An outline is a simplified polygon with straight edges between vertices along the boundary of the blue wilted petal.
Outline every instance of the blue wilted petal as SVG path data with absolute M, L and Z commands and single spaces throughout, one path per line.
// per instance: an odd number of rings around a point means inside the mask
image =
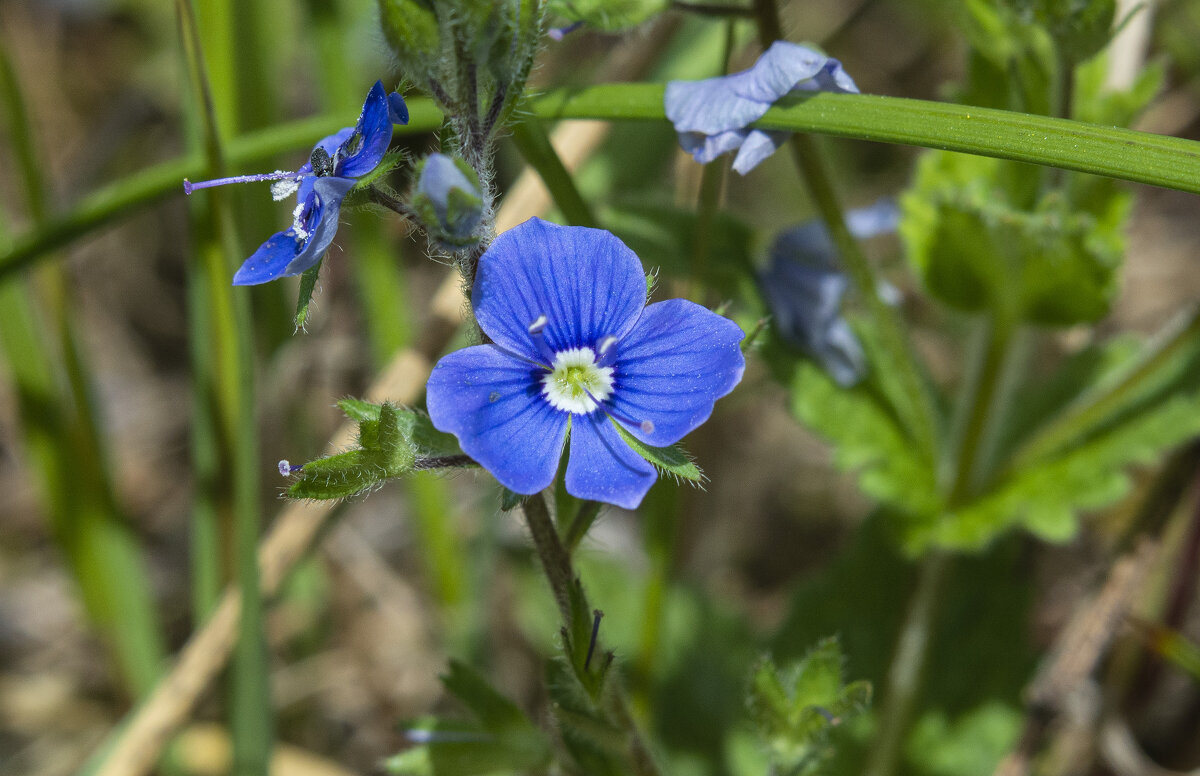
M 726 76 L 698 81 L 678 81 L 669 83 L 664 94 L 664 110 L 679 135 L 681 145 L 700 161 L 706 163 L 720 153 L 743 147 L 744 142 L 752 145 L 737 158 L 735 169 L 743 175 L 768 156 L 780 144 L 785 133 L 773 133 L 769 136 L 746 132 L 746 127 L 763 116 L 774 103 L 791 91 L 815 91 L 858 92 L 857 87 L 838 61 L 799 44 L 778 41 L 771 46 L 750 69 Z M 694 133 L 720 139 L 711 145 L 689 136 Z
M 569 493 L 579 498 L 606 502 L 628 509 L 635 509 L 657 478 L 657 473 L 653 466 L 631 449 L 614 428 L 612 422 L 605 414 L 597 412 L 589 415 L 573 417 L 570 438 L 570 454 L 565 476 L 565 484 Z
M 749 130 L 740 129 L 723 132 L 712 135 L 706 135 L 695 132 L 684 132 L 678 133 L 678 140 L 682 148 L 693 156 L 696 161 L 705 164 L 709 163 L 721 155 L 730 151 L 737 150 L 744 142 Z
M 507 488 L 521 494 L 532 494 L 544 489 L 553 481 L 567 432 L 569 416 L 553 408 L 539 396 L 538 367 L 521 360 L 492 345 L 480 345 L 459 350 L 442 358 L 432 372 L 427 385 L 427 407 L 435 427 L 457 436 L 464 452 L 487 469 Z
M 848 288 L 848 280 L 839 267 L 836 248 L 824 225 L 815 220 L 781 232 L 771 247 L 769 267 L 759 276 L 759 284 L 765 301 L 772 314 L 775 327 L 785 341 L 816 359 L 841 386 L 852 386 L 866 373 L 866 359 L 861 345 L 841 313 L 842 300 Z M 884 199 L 868 207 L 849 211 L 846 215 L 847 227 L 854 236 L 863 239 L 893 231 L 898 223 L 899 212 L 893 200 Z
M 676 442 L 708 418 L 717 399 L 729 393 L 740 380 L 746 365 L 739 344 L 745 335 L 736 324 L 689 300 L 673 299 L 647 306 L 633 331 L 616 345 L 616 390 L 611 401 L 617 418 L 632 421 L 623 424 L 635 437 L 652 446 L 666 446 Z M 654 428 L 648 432 L 637 425 L 649 420 Z
M 792 135 L 788 132 L 757 130 L 749 131 L 734 160 L 732 168 L 743 176 L 772 154 Z
M 614 235 L 604 230 L 560 226 L 535 218 L 498 236 L 481 259 L 472 295 L 475 317 L 483 331 L 499 345 L 534 362 L 544 358 L 530 336 L 527 327 L 541 316 L 546 316 L 545 343 L 555 352 L 575 347 L 592 347 L 604 336 L 622 337 L 633 326 L 646 299 L 646 283 L 638 257 Z

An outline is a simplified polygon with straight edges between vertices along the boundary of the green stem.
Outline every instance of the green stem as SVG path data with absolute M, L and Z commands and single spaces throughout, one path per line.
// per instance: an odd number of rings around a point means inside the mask
M 1058 167 L 1200 194 L 1200 141 L 1012 111 L 887 96 L 820 92 L 783 98 L 750 127 L 764 129 L 810 133 L 955 151 Z M 530 110 L 543 119 L 663 120 L 663 84 L 606 84 L 586 88 L 549 90 L 529 102 Z
M 577 188 L 572 177 L 554 148 L 543 126 L 537 122 L 529 120 L 516 123 L 511 127 L 513 140 L 526 162 L 538 172 L 558 207 L 569 223 L 576 226 L 597 227 L 598 223 L 590 207 Z
M 832 176 L 814 140 L 805 134 L 799 133 L 791 137 L 793 155 L 800 175 L 819 214 L 826 226 L 860 298 L 864 300 L 874 330 L 878 332 L 887 362 L 877 366 L 897 375 L 900 391 L 890 398 L 922 456 L 931 461 L 935 455 L 937 428 L 933 399 L 928 386 L 920 372 L 917 358 L 906 337 L 904 324 L 896 310 L 883 302 L 877 292 L 878 282 L 867 258 L 845 224 L 843 209 L 837 196 Z M 782 37 L 782 27 L 775 0 L 755 0 L 754 8 L 761 46 L 765 49 Z
M 601 502 L 589 501 L 584 501 L 568 527 L 563 541 L 568 553 L 572 556 L 598 516 L 602 506 Z
M 1194 310 L 1183 326 L 1147 353 L 1140 363 L 1114 384 L 1100 386 L 1087 392 L 1073 405 L 1034 435 L 1014 456 L 1009 468 L 1014 471 L 1024 469 L 1063 449 L 1123 410 L 1158 385 L 1169 379 L 1172 373 L 1189 363 L 1189 359 L 1200 345 L 1200 310 Z
M 241 619 L 232 667 L 231 730 L 233 742 L 233 771 L 236 776 L 261 776 L 266 774 L 273 744 L 273 723 L 264 622 L 264 606 L 259 585 L 257 550 L 259 536 L 258 489 L 259 458 L 253 395 L 253 372 L 252 323 L 246 294 L 235 294 L 229 280 L 233 259 L 241 254 L 235 243 L 233 221 L 221 192 L 213 192 L 205 239 L 201 247 L 202 268 L 196 278 L 210 307 L 202 313 L 213 326 L 211 387 L 205 391 L 215 406 L 212 421 L 223 456 L 228 458 L 230 483 L 217 483 L 227 500 L 232 518 L 234 561 L 241 597 Z M 220 131 L 194 11 L 190 0 L 177 0 L 181 36 L 192 84 L 195 90 L 193 116 L 201 129 L 208 168 L 220 175 L 225 161 Z M 231 24 L 233 16 L 217 17 L 215 24 Z
M 986 460 L 987 439 L 998 415 L 998 409 L 1004 402 L 1007 365 L 1011 362 L 1013 336 L 1017 333 L 1015 327 L 1004 318 L 997 316 L 984 323 L 982 351 L 977 359 L 978 367 L 972 380 L 967 385 L 962 415 L 961 433 L 947 499 L 950 509 L 970 498 L 979 482 L 981 461 Z
M 599 674 L 590 673 L 587 664 L 587 654 L 591 640 L 594 610 L 590 606 L 572 565 L 570 554 L 558 534 L 543 495 L 539 493 L 526 498 L 522 506 L 535 548 L 563 620 L 564 647 L 567 659 L 577 679 L 611 724 L 615 725 L 625 733 L 631 763 L 637 776 L 658 776 L 657 768 L 629 711 L 624 691 L 602 668 Z M 587 502 L 581 510 L 586 511 L 594 502 Z
M 948 555 L 934 551 L 921 561 L 916 589 L 903 625 L 885 685 L 886 689 L 880 711 L 880 725 L 863 772 L 865 776 L 890 776 L 896 772 L 921 688 L 936 611 L 950 563 Z

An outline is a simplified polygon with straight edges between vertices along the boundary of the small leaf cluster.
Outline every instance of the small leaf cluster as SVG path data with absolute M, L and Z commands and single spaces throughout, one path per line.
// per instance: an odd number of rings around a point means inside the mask
M 766 749 L 774 772 L 799 776 L 818 773 L 834 752 L 829 742 L 831 731 L 865 710 L 871 702 L 871 685 L 864 681 L 845 682 L 843 651 L 836 637 L 823 640 L 798 662 L 779 669 L 769 658 L 763 658 L 753 671 L 747 701 L 752 721 Z
M 458 722 L 435 719 L 423 720 L 408 731 L 408 737 L 417 745 L 388 759 L 384 764 L 386 772 L 400 776 L 465 776 L 506 771 L 519 772 L 542 771 L 548 766 L 552 750 L 550 741 L 516 704 L 490 685 L 485 678 L 464 663 L 452 659 L 449 672 L 440 678 L 446 690 L 470 710 L 475 719 L 469 722 Z
M 426 414 L 417 410 L 398 407 L 388 403 L 376 404 L 356 399 L 344 399 L 338 403 L 344 413 L 359 426 L 357 444 L 351 449 L 306 463 L 301 470 L 301 476 L 287 490 L 288 497 L 321 500 L 346 498 L 378 487 L 388 480 L 422 469 L 470 465 L 453 436 L 436 430 Z

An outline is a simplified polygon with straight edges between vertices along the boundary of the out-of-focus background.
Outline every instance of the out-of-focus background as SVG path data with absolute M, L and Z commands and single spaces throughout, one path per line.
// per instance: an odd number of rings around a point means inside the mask
M 175 4 L 154 0 L 0 0 L 0 249 L 23 248 L 19 265 L 0 266 L 0 775 L 55 776 L 77 772 L 185 642 L 234 573 L 220 396 L 207 393 L 229 331 L 197 270 L 207 250 L 242 258 L 291 216 L 258 185 L 227 191 L 233 244 L 212 242 L 210 213 L 176 185 L 129 177 L 156 167 L 169 183 L 186 171 L 161 165 L 196 158 L 200 148 Z M 841 634 L 849 676 L 881 683 L 914 577 L 848 475 L 835 471 L 827 447 L 791 418 L 783 391 L 752 358 L 744 383 L 686 443 L 711 479 L 703 490 L 659 484 L 638 514 L 607 509 L 585 547 L 580 565 L 645 724 L 657 734 L 676 773 L 733 773 L 743 684 L 756 655 L 796 658 L 823 636 Z M 540 657 L 553 649 L 557 624 L 517 513 L 501 513 L 498 488 L 482 473 L 419 476 L 334 507 L 341 514 L 275 596 L 267 616 L 276 735 L 294 774 L 368 773 L 404 745 L 404 721 L 429 712 L 455 713 L 436 678 L 452 656 L 481 667 L 536 716 L 545 714 Z M 233 290 L 252 307 L 253 401 L 261 476 L 256 497 L 267 528 L 286 509 L 275 461 L 320 455 L 342 421 L 335 400 L 363 394 L 399 353 L 420 353 L 456 306 L 430 304 L 452 273 L 394 218 L 368 211 L 353 213 L 325 264 L 306 332 L 292 332 L 293 282 Z M 1080 537 L 1061 547 L 1014 536 L 958 567 L 914 740 L 913 773 L 988 774 L 1026 724 L 1021 692 L 1066 625 L 1104 582 L 1124 518 L 1150 498 L 1148 468 L 1120 507 L 1088 520 Z M 228 154 L 231 173 L 296 168 L 316 137 L 353 121 L 369 83 L 399 84 L 370 0 L 201 0 L 195 6 L 221 129 L 230 148 L 249 135 L 271 154 L 243 145 Z M 784 5 L 786 31 L 839 57 L 864 92 L 938 100 L 963 76 L 964 43 L 936 0 L 808 0 Z M 1200 768 L 1200 685 L 1176 668 L 1149 660 L 1138 631 L 1117 623 L 1116 644 L 1091 681 L 1126 711 L 1127 749 L 1158 762 L 1161 770 L 1122 769 L 1089 716 L 1102 711 L 1093 697 L 1054 732 L 1069 756 L 1055 773 L 1171 773 Z M 1138 186 L 1119 301 L 1101 326 L 1039 338 L 1034 347 L 1047 361 L 1095 336 L 1156 330 L 1200 296 L 1195 196 Z M 709 76 L 719 71 L 725 27 L 708 16 L 673 10 L 623 36 L 582 29 L 544 47 L 532 79 L 537 86 Z M 578 171 L 579 185 L 606 219 L 644 206 L 695 202 L 701 168 L 680 152 L 668 124 L 617 125 Z M 1156 2 L 1144 51 L 1134 44 L 1132 69 L 1148 59 L 1166 66 L 1165 88 L 1136 126 L 1154 132 L 1200 138 L 1200 1 Z M 728 179 L 725 207 L 755 231 L 753 259 L 761 262 L 772 234 L 813 214 L 788 159 L 780 153 L 752 175 Z M 937 379 L 953 385 L 964 367 L 952 341 L 965 323 L 917 299 L 896 238 L 883 236 L 867 246 L 894 285 Z M 822 143 L 848 205 L 865 205 L 904 189 L 918 150 L 831 139 Z M 175 773 L 217 774 L 227 767 L 227 685 L 218 681 L 204 694 L 173 756 Z M 129 180 L 162 192 L 93 228 L 62 217 L 133 194 Z M 1177 501 L 1163 558 L 1196 542 L 1195 492 Z M 1151 569 L 1134 610 L 1157 611 L 1177 586 L 1171 559 Z M 1200 641 L 1200 610 L 1193 579 L 1175 617 L 1178 629 Z M 511 190 L 525 166 L 506 141 L 498 159 L 500 189 Z M 393 145 L 415 155 L 435 147 L 431 133 L 398 133 Z M 279 142 L 260 131 L 311 117 L 318 122 Z M 735 315 L 757 316 L 743 286 L 728 288 Z M 747 66 L 758 51 L 747 28 L 732 62 Z M 641 249 L 647 268 L 671 261 Z M 688 290 L 666 276 L 667 296 Z M 27 250 L 32 235 L 52 249 Z

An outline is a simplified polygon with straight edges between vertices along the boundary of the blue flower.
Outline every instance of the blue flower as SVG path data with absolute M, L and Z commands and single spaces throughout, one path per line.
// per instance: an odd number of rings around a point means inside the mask
M 360 178 L 376 168 L 386 152 L 391 140 L 393 123 L 406 124 L 408 120 L 407 106 L 399 93 L 387 94 L 381 82 L 377 81 L 368 93 L 356 126 L 345 128 L 317 142 L 307 162 L 294 172 L 281 171 L 265 174 L 234 177 L 194 183 L 184 180 L 185 192 L 189 194 L 196 189 L 238 182 L 273 181 L 272 194 L 277 201 L 295 193 L 297 198 L 292 225 L 268 239 L 239 269 L 232 280 L 235 285 L 250 285 L 299 274 L 317 264 L 335 237 L 342 200 Z
M 748 125 L 761 118 L 776 101 L 792 91 L 827 91 L 857 94 L 858 88 L 839 62 L 802 45 L 779 41 L 769 48 L 750 69 L 731 75 L 698 81 L 674 81 L 667 85 L 664 100 L 666 116 L 672 121 L 678 134 L 680 145 L 701 163 L 708 163 L 723 153 L 738 150 L 732 169 L 744 175 L 775 151 L 790 136 L 788 132 L 746 129 Z
M 482 219 L 483 209 L 482 197 L 475 172 L 464 162 L 439 153 L 433 153 L 419 164 L 418 180 L 411 203 L 432 239 L 451 250 L 477 242 L 479 238 L 475 233 Z
M 499 236 L 481 258 L 472 297 L 476 321 L 493 343 L 465 348 L 441 358 L 427 384 L 427 405 L 434 426 L 457 437 L 463 450 L 514 492 L 531 495 L 552 484 L 569 431 L 570 456 L 565 475 L 566 490 L 574 496 L 635 508 L 656 479 L 656 470 L 622 440 L 616 424 L 647 446 L 672 445 L 710 416 L 715 400 L 729 393 L 741 378 L 745 364 L 739 345 L 744 335 L 736 324 L 688 300 L 675 299 L 646 306 L 646 282 L 638 256 L 606 230 L 559 226 L 534 218 Z
M 841 313 L 842 299 L 848 287 L 848 280 L 838 266 L 837 251 L 823 223 L 810 221 L 781 233 L 772 245 L 770 266 L 758 275 L 759 287 L 781 337 L 819 362 L 835 381 L 844 387 L 852 386 L 865 374 L 866 361 L 861 345 Z M 853 235 L 863 239 L 895 230 L 898 220 L 899 210 L 891 200 L 882 200 L 874 205 L 847 213 L 847 226 Z

